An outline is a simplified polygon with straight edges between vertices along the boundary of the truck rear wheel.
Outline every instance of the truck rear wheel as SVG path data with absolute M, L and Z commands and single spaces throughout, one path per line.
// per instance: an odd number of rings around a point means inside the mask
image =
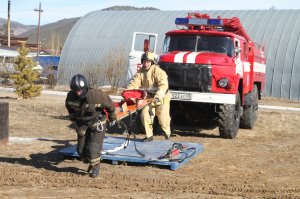
M 246 104 L 243 109 L 244 110 L 241 119 L 240 127 L 243 128 L 248 129 L 252 129 L 257 118 L 258 102 L 258 90 L 256 85 L 254 85 L 252 92 L 248 94 L 247 99 L 250 101 L 248 102 L 245 101 L 245 105 Z
M 219 133 L 222 138 L 230 139 L 234 139 L 236 136 L 239 128 L 240 122 L 240 108 L 241 105 L 240 96 L 238 92 L 236 95 L 236 100 L 235 104 L 224 104 L 220 106 L 220 111 L 218 121 L 219 129 Z

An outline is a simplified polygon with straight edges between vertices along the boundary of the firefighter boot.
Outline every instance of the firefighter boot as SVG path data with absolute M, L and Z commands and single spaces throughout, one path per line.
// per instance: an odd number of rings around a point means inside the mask
M 147 138 L 146 136 L 143 140 L 142 138 L 142 142 L 149 142 L 153 141 L 153 136 L 149 137 Z
M 166 133 L 163 134 L 166 140 L 170 139 L 171 135 Z
M 95 178 L 99 176 L 100 169 L 100 165 L 98 164 L 97 164 L 93 166 L 91 165 L 89 165 L 88 170 L 87 172 L 90 173 L 90 177 L 93 178 Z

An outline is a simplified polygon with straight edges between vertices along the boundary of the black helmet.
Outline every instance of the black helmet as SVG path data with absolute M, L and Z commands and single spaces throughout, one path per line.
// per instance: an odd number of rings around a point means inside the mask
M 82 75 L 80 74 L 76 74 L 78 75 L 73 76 L 70 82 L 70 89 L 74 91 L 82 90 L 86 90 L 88 87 L 88 82 L 86 78 Z
M 141 62 L 142 64 L 144 60 L 149 61 L 153 62 L 152 63 L 152 65 L 155 61 L 154 54 L 152 52 L 148 51 L 144 53 L 141 58 Z

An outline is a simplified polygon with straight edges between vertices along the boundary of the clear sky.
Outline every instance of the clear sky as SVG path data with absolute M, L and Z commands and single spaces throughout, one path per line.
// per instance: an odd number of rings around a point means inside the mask
M 37 25 L 38 21 L 38 13 L 33 10 L 39 7 L 39 2 L 41 2 L 43 12 L 41 16 L 41 25 L 58 21 L 65 18 L 81 17 L 90 12 L 117 5 L 123 5 L 139 7 L 154 7 L 163 10 L 190 10 L 188 11 L 197 10 L 257 10 L 270 9 L 271 7 L 275 7 L 275 9 L 300 9 L 300 0 L 11 0 L 11 20 L 27 25 Z M 0 18 L 7 18 L 7 8 L 8 0 L 0 0 Z

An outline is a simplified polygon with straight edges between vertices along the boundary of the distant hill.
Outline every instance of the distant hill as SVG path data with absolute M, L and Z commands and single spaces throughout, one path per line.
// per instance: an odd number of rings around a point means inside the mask
M 44 48 L 55 48 L 62 49 L 62 48 L 67 37 L 69 33 L 72 28 L 80 18 L 78 16 L 77 18 L 73 18 L 65 19 L 58 21 L 54 23 L 47 24 L 40 27 L 40 37 L 41 47 Z M 33 29 L 20 35 L 22 37 L 28 37 L 27 43 L 30 44 L 36 44 L 37 42 L 37 28 Z
M 18 36 L 37 27 L 38 26 L 32 25 L 24 25 L 20 23 L 13 21 L 11 21 L 11 29 L 15 36 Z M 1 32 L 4 31 L 6 31 L 7 21 L 6 19 L 0 18 L 0 26 Z

